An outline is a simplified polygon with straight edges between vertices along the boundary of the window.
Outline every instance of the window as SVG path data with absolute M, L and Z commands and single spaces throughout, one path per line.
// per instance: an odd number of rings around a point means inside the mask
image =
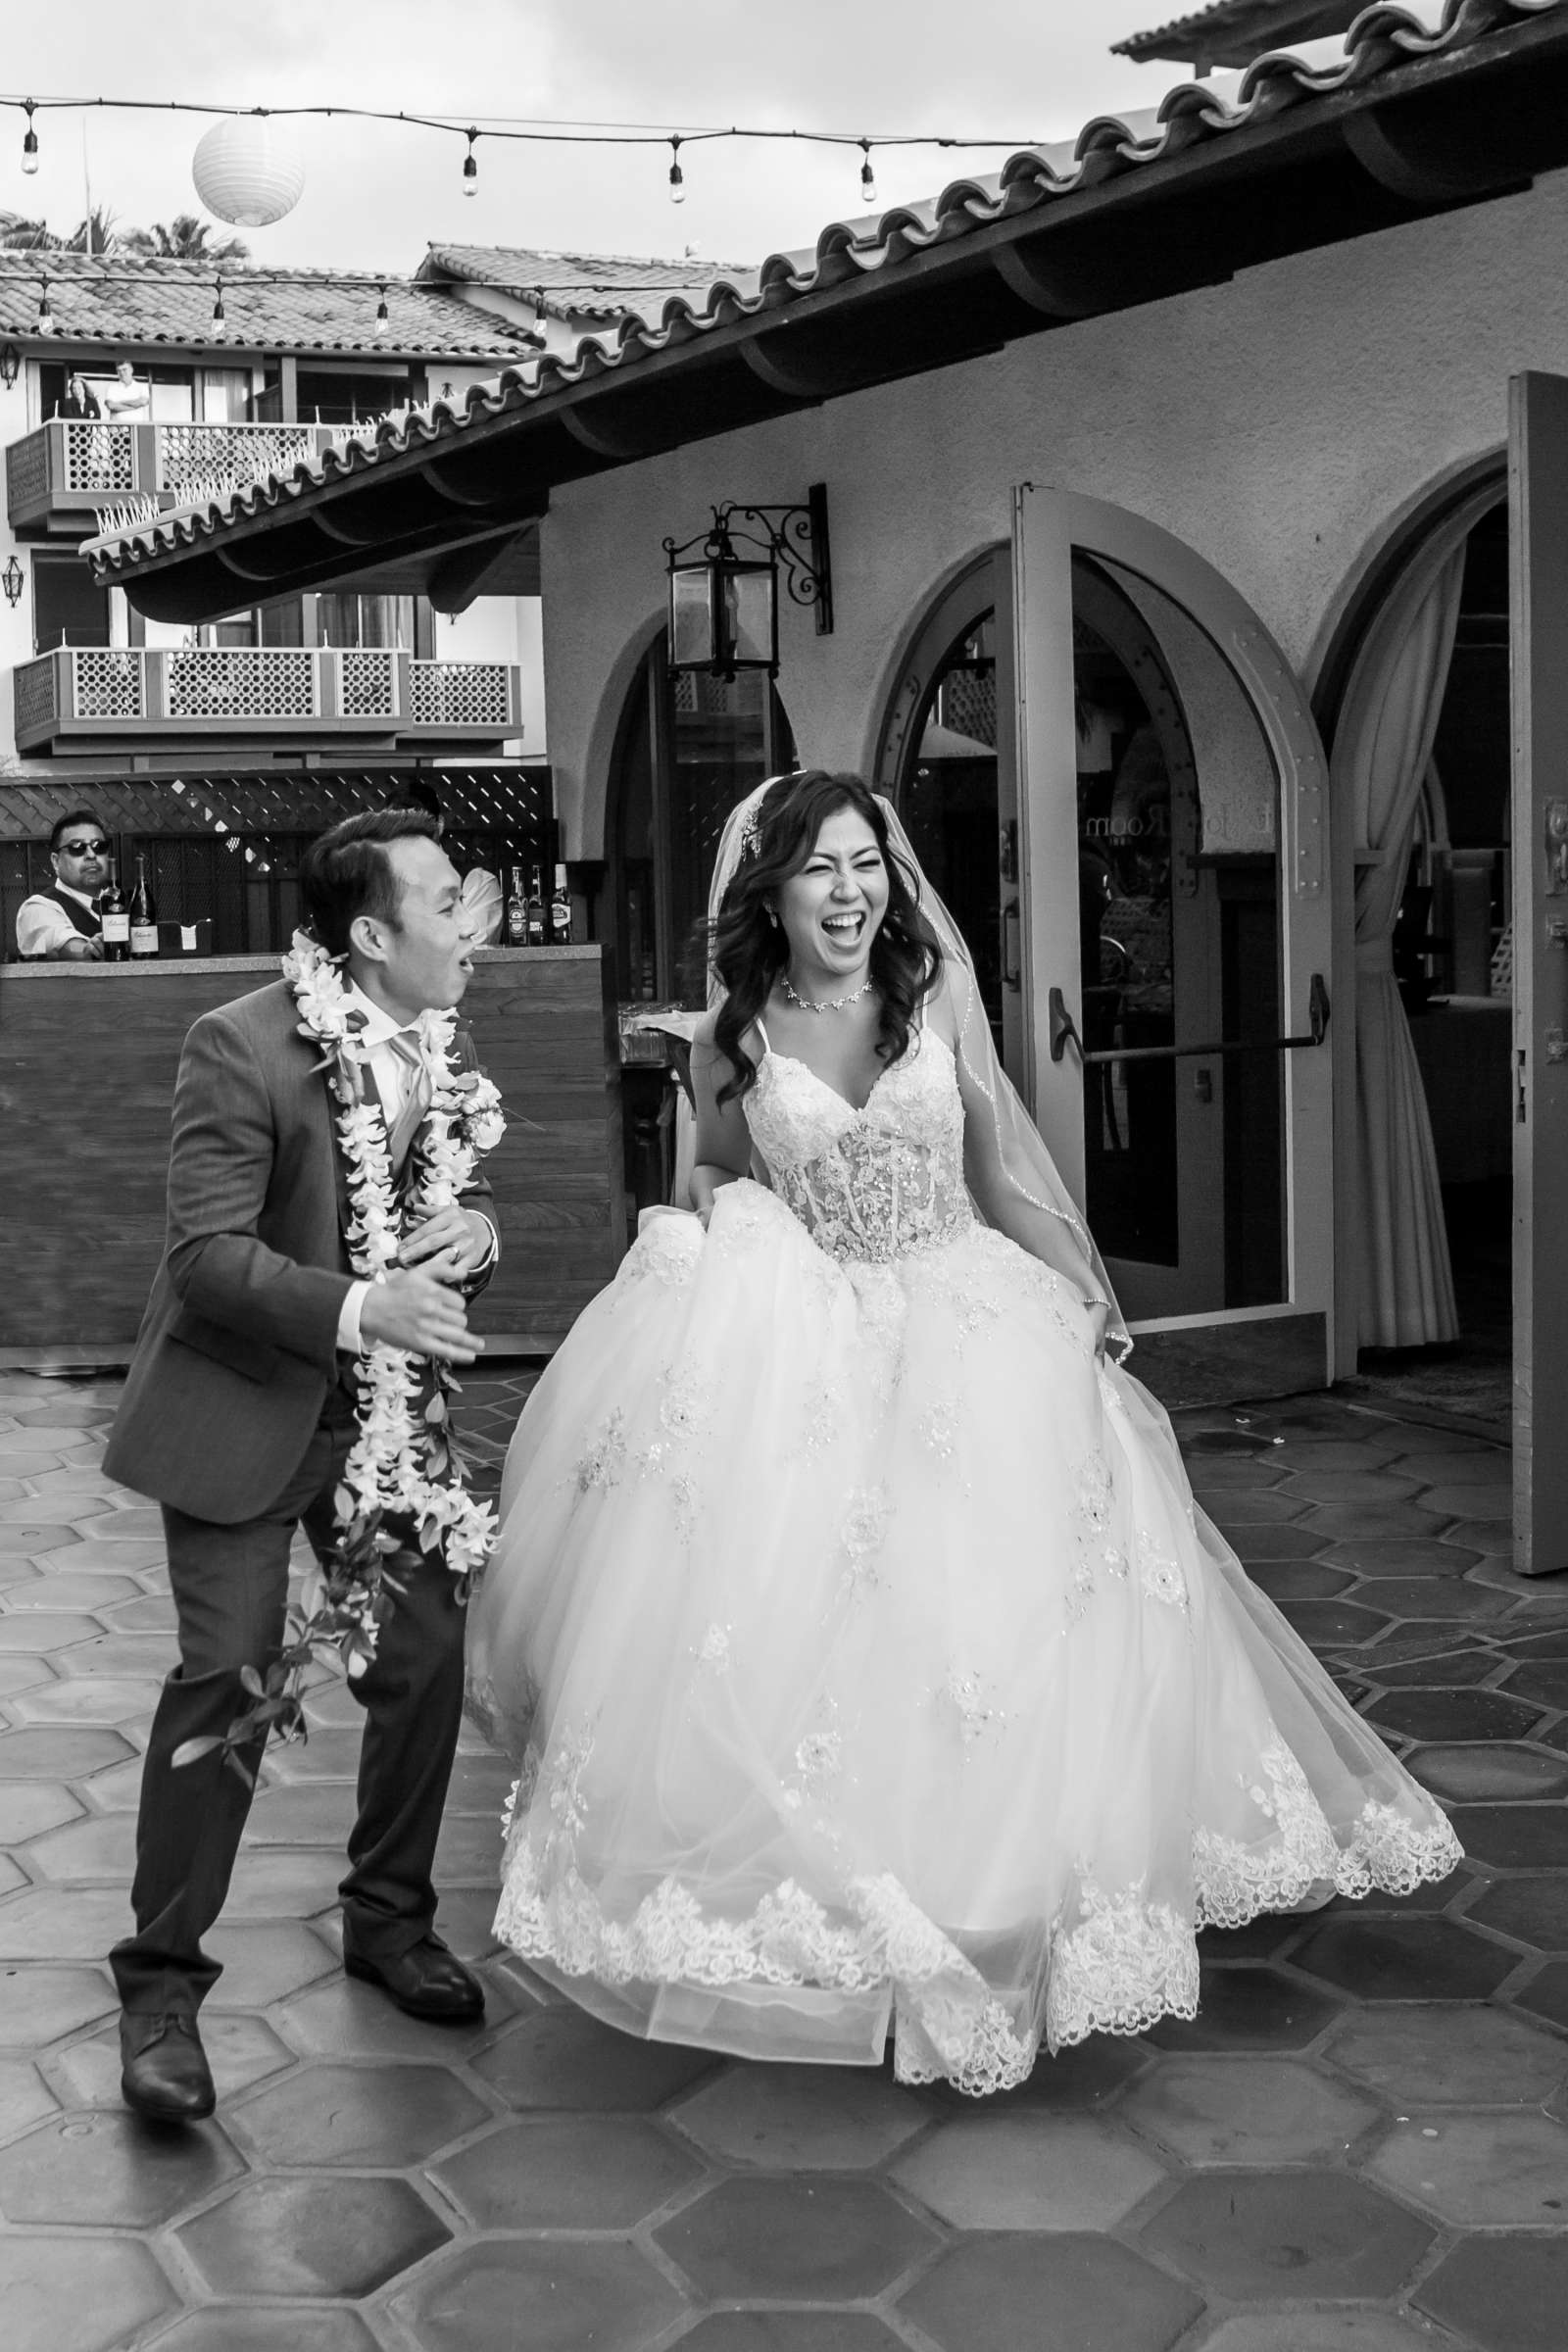
M 44 654 L 61 646 L 105 647 L 111 643 L 110 592 L 95 585 L 85 564 L 74 555 L 39 553 L 32 558 L 35 653 Z
M 328 424 L 357 423 L 375 419 L 394 409 L 424 398 L 424 375 L 402 366 L 379 370 L 369 369 L 300 368 L 297 377 L 297 411 L 299 421 Z
M 324 592 L 317 596 L 317 642 L 326 648 L 381 648 L 415 652 L 414 597 Z

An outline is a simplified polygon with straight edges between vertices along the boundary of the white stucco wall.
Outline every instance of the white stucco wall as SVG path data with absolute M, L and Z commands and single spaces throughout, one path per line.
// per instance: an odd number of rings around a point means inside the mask
M 1568 173 L 1553 174 L 1526 194 L 1249 271 L 1230 284 L 1027 338 L 994 357 L 852 397 L 556 491 L 543 530 L 546 685 L 557 790 L 572 854 L 596 854 L 611 735 L 624 683 L 662 612 L 664 534 L 687 537 L 722 499 L 799 500 L 811 480 L 827 482 L 837 630 L 817 640 L 808 612 L 784 606 L 781 688 L 805 760 L 865 767 L 902 645 L 930 596 L 965 559 L 1008 534 L 1010 486 L 1026 477 L 1115 502 L 1160 523 L 1216 565 L 1252 604 L 1308 684 L 1348 593 L 1401 513 L 1446 471 L 1504 443 L 1508 375 L 1527 367 L 1568 372 Z
M 541 600 L 533 597 L 479 597 L 461 614 L 434 613 L 434 656 L 443 661 L 506 662 L 519 664 L 523 733 L 518 742 L 508 746 L 509 753 L 520 751 L 531 759 L 546 755 Z
M 19 547 L 0 500 L 0 571 L 14 556 L 27 576 L 17 606 L 0 594 L 0 775 L 16 769 L 13 678 L 16 665 L 31 659 L 33 651 L 33 616 L 30 566 L 26 551 Z M 0 385 L 0 449 L 7 449 L 29 430 L 27 408 L 27 370 L 24 367 L 14 386 Z

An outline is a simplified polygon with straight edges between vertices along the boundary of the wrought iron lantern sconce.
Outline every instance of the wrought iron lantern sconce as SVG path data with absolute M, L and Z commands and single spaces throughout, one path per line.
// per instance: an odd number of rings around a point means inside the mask
M 21 353 L 15 343 L 8 341 L 0 348 L 0 385 L 7 389 L 14 387 L 21 372 L 22 363 Z
M 25 582 L 25 576 L 14 552 L 0 573 L 0 585 L 10 606 L 15 608 L 21 598 Z
M 832 633 L 833 612 L 825 484 L 810 486 L 805 505 L 771 506 L 729 502 L 713 509 L 710 529 L 682 543 L 664 538 L 668 581 L 668 666 L 671 672 L 697 672 L 731 681 L 742 671 L 760 671 L 774 677 L 778 669 L 778 587 L 781 568 L 791 601 L 813 610 L 817 635 Z

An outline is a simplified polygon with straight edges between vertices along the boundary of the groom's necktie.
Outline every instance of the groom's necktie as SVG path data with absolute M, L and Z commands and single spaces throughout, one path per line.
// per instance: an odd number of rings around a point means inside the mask
M 433 1100 L 433 1089 L 417 1039 L 409 1032 L 398 1032 L 386 1040 L 388 1048 L 404 1066 L 403 1075 L 405 1090 L 403 1104 L 388 1130 L 389 1152 L 394 1174 L 402 1174 L 414 1138 Z

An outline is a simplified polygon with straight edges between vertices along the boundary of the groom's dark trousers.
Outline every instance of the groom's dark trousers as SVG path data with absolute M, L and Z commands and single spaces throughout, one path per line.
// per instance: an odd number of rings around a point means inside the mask
M 149 1304 L 105 1464 L 110 1474 L 162 1501 L 180 1659 L 163 1687 L 144 1766 L 132 1900 L 134 1932 L 110 1954 L 123 2008 L 138 2014 L 194 2012 L 220 1972 L 201 1941 L 222 1907 L 252 1797 L 216 1749 L 191 1764 L 172 1762 L 183 1742 L 223 1733 L 246 1705 L 242 1669 L 263 1671 L 282 1642 L 290 1546 L 298 1524 L 318 1548 L 331 1541 L 334 1490 L 354 1433 L 354 1395 L 346 1361 L 335 1348 L 338 1315 L 351 1279 L 343 1235 L 347 1203 L 317 1048 L 297 1035 L 298 1013 L 281 984 L 202 1017 L 187 1040 L 175 1092 L 168 1248 Z M 342 1889 L 346 1948 L 372 1961 L 391 1960 L 428 1936 L 436 1905 L 430 1873 L 462 1713 L 464 1615 L 440 1561 L 421 1562 L 382 1629 L 375 1662 L 351 1687 L 366 1708 L 356 1819 Z M 262 1742 L 243 1757 L 254 1773 Z

